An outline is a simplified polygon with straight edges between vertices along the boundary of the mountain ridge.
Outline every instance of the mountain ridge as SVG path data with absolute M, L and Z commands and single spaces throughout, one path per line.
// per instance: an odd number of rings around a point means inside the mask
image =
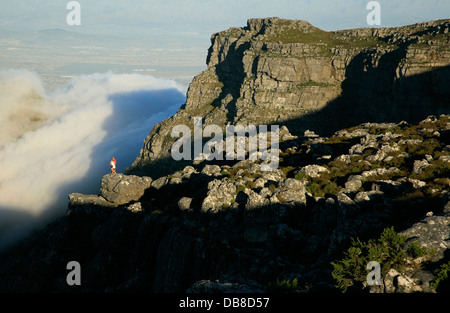
M 329 135 L 341 128 L 355 126 L 364 122 L 397 122 L 404 120 L 417 123 L 431 114 L 438 115 L 446 112 L 450 58 L 449 39 L 449 20 L 430 21 L 402 27 L 357 29 L 328 32 L 319 29 L 304 21 L 295 21 L 276 18 L 258 19 L 249 19 L 246 27 L 240 28 L 235 27 L 213 34 L 206 61 L 209 68 L 194 78 L 189 86 L 186 103 L 173 117 L 157 124 L 146 139 L 140 155 L 130 168 L 130 173 L 151 173 L 155 175 L 164 163 L 163 159 L 170 159 L 170 147 L 174 140 L 170 135 L 170 130 L 177 124 L 191 125 L 190 116 L 201 116 L 206 124 L 216 124 L 223 127 L 227 124 L 272 124 L 285 125 L 297 136 L 307 129 L 323 135 Z

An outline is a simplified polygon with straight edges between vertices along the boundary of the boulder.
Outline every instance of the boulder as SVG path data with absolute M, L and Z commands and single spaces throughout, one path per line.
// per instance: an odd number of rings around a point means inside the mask
M 127 210 L 133 213 L 137 213 L 145 211 L 144 210 L 142 206 L 142 204 L 141 202 L 137 202 L 132 204 L 127 207 Z
M 359 190 L 362 186 L 362 178 L 364 178 L 360 175 L 351 175 L 345 184 L 345 191 L 348 192 L 355 192 Z
M 422 160 L 416 160 L 414 161 L 413 172 L 417 174 L 419 173 L 427 167 L 431 165 L 429 163 L 426 158 Z
M 183 197 L 178 201 L 178 205 L 179 209 L 183 211 L 188 210 L 190 209 L 191 203 L 193 199 L 194 198 L 187 197 Z
M 221 171 L 221 170 L 220 166 L 216 165 L 209 165 L 209 164 L 204 166 L 201 173 L 210 176 L 216 176 L 220 175 Z
M 316 177 L 320 177 L 320 173 L 324 172 L 325 173 L 329 173 L 329 171 L 326 167 L 314 164 L 315 165 L 309 165 L 305 166 L 300 170 L 304 172 L 305 172 L 307 176 L 315 178 Z
M 382 197 L 384 193 L 382 191 L 378 191 L 374 190 L 372 191 L 362 191 L 356 194 L 354 199 L 355 203 L 361 203 L 375 200 Z
M 446 253 L 450 248 L 450 243 L 448 239 L 450 236 L 450 213 L 446 209 L 449 205 L 447 203 L 443 213 L 424 217 L 422 220 L 416 223 L 409 228 L 401 232 L 401 234 L 411 238 L 411 242 L 415 241 L 422 247 L 435 251 L 432 258 L 433 261 L 437 261 L 444 258 Z
M 104 207 L 113 207 L 117 206 L 115 204 L 108 201 L 104 198 L 102 196 L 96 195 L 86 195 L 78 193 L 71 193 L 68 197 L 68 205 L 69 209 L 76 207 L 79 207 L 91 205 L 95 206 Z
M 203 201 L 201 209 L 204 213 L 205 212 L 211 211 L 213 214 L 221 210 L 230 206 L 236 195 L 236 186 L 233 182 L 225 180 L 218 180 L 216 179 L 208 183 L 208 192 L 206 197 Z
M 245 207 L 246 210 L 252 210 L 261 207 L 268 204 L 269 202 L 270 201 L 266 198 L 257 193 L 252 190 L 249 190 L 248 192 L 248 196 L 247 201 Z
M 168 183 L 169 180 L 168 179 L 166 176 L 164 176 L 152 181 L 151 186 L 153 188 L 158 190 Z
M 147 189 L 151 187 L 152 179 L 149 177 L 141 177 L 133 175 L 127 175 L 115 173 L 111 173 L 104 176 L 101 183 L 101 187 L 100 192 L 101 196 L 108 201 L 118 205 L 124 204 L 133 201 L 138 201 L 144 194 Z
M 306 205 L 306 190 L 304 182 L 292 178 L 288 178 L 280 183 L 278 187 L 274 192 L 270 199 L 270 203 L 274 204 L 275 203 L 284 203 L 292 206 L 299 205 Z

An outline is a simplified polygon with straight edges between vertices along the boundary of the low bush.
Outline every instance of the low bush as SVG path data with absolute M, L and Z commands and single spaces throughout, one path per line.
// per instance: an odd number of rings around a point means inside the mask
M 431 282 L 430 286 L 439 292 L 450 292 L 450 260 L 449 262 L 444 264 L 439 268 L 435 271 L 435 277 L 433 281 Z
M 378 262 L 381 267 L 381 277 L 384 277 L 390 269 L 394 269 L 401 273 L 412 264 L 411 259 L 431 253 L 428 249 L 418 247 L 418 245 L 410 244 L 409 248 L 405 249 L 405 243 L 408 238 L 395 232 L 393 227 L 384 229 L 378 239 L 371 239 L 366 242 L 363 242 L 357 238 L 352 240 L 351 247 L 344 253 L 344 257 L 340 260 L 330 263 L 333 267 L 332 275 L 336 282 L 336 287 L 344 292 L 351 286 L 357 284 L 362 287 L 367 278 L 368 272 L 366 268 L 367 264 L 372 261 Z

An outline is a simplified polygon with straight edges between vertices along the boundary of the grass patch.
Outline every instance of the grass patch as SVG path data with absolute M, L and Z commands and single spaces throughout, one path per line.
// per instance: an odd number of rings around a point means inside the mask
M 307 87 L 311 87 L 315 86 L 320 87 L 328 87 L 329 85 L 328 83 L 313 81 L 314 80 L 309 80 L 309 81 L 297 84 L 296 86 L 299 90 L 300 89 Z
M 290 292 L 295 291 L 300 289 L 299 286 L 297 278 L 292 279 L 294 280 L 287 280 L 285 279 L 281 281 L 277 280 L 275 283 L 271 282 L 268 283 L 268 287 L 267 288 L 269 292 Z

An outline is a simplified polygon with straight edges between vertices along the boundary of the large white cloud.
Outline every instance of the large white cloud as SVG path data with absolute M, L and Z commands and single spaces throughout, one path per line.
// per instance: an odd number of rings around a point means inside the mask
M 67 197 L 70 192 L 98 193 L 101 177 L 109 172 L 109 161 L 113 155 L 118 161 L 117 170 L 120 172 L 130 165 L 138 155 L 144 140 L 154 124 L 174 114 L 185 101 L 185 89 L 174 81 L 157 79 L 153 77 L 135 74 L 123 75 L 108 73 L 83 76 L 73 80 L 65 89 L 46 95 L 37 75 L 29 72 L 9 71 L 0 73 L 0 113 L 3 117 L 0 121 L 0 125 L 5 124 L 12 125 L 8 116 L 16 116 L 18 121 L 23 124 L 14 136 L 8 135 L 8 128 L 1 128 L 1 137 L 8 138 L 0 149 L 0 233 L 0 248 L 22 233 L 25 227 L 33 226 L 64 213 L 67 207 Z M 26 122 L 30 115 L 39 115 L 42 123 L 37 127 L 30 127 Z M 2 86 L 9 90 L 8 97 L 1 93 Z M 19 133 L 20 138 L 12 140 Z

